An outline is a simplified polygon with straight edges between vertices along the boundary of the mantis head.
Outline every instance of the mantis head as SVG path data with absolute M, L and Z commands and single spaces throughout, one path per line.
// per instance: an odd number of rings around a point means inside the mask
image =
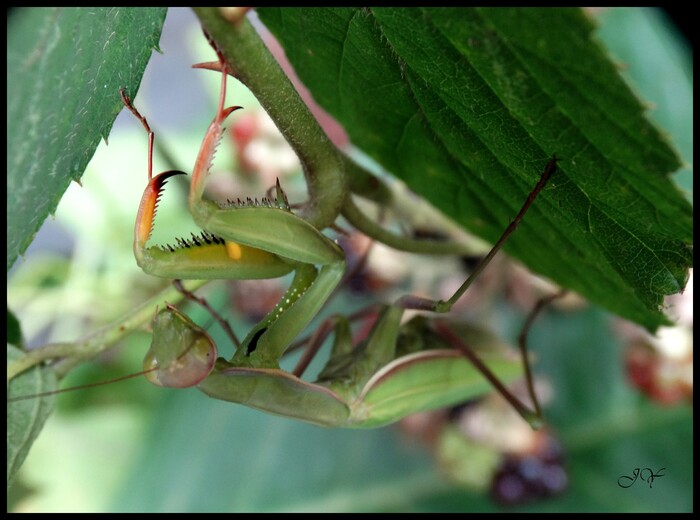
M 211 337 L 201 328 L 185 315 L 171 305 L 167 307 L 158 313 L 154 320 L 151 346 L 144 359 L 144 369 L 148 380 L 155 385 L 168 387 L 181 388 L 195 386 L 207 377 L 213 370 L 217 355 L 217 348 Z

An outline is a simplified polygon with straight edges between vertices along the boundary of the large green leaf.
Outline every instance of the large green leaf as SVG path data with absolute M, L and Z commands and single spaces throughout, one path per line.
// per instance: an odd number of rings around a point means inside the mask
M 8 271 L 20 253 L 24 252 L 48 214 L 53 213 L 71 180 L 78 181 L 101 139 L 106 137 L 122 105 L 118 89 L 123 86 L 131 96 L 135 95 L 152 51 L 157 46 L 166 10 L 161 8 L 141 10 L 127 9 L 47 8 L 15 9 L 8 18 L 7 171 L 7 265 Z M 53 401 L 49 398 L 8 404 L 8 481 L 20 466 L 51 410 Z M 12 381 L 12 389 L 18 394 L 30 394 L 55 387 L 55 377 L 44 369 L 35 369 Z M 19 325 L 8 312 L 8 327 L 15 331 L 13 343 L 20 344 Z M 17 359 L 22 352 L 8 346 L 8 362 Z
M 25 251 L 47 216 L 54 213 L 60 199 L 71 180 L 78 181 L 101 139 L 106 138 L 117 115 L 122 108 L 118 89 L 123 86 L 131 96 L 135 95 L 152 51 L 157 48 L 166 9 L 84 8 L 23 8 L 14 10 L 8 18 L 7 81 L 7 181 L 8 197 L 7 270 L 11 267 L 17 257 Z
M 579 9 L 383 9 L 259 9 L 261 19 L 282 43 L 292 64 L 317 101 L 344 125 L 354 144 L 460 224 L 493 242 L 522 204 L 551 155 L 561 156 L 560 170 L 505 249 L 533 269 L 621 315 L 653 329 L 665 321 L 660 309 L 664 295 L 682 291 L 692 259 L 692 207 L 667 176 L 681 165 L 675 152 L 645 117 L 642 105 L 632 94 L 601 47 L 591 37 L 593 25 Z

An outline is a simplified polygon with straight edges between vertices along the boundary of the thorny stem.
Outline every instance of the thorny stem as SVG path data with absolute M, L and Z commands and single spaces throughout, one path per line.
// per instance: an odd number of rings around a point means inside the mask
M 301 161 L 306 179 L 310 198 L 300 212 L 300 216 L 319 229 L 325 228 L 332 224 L 340 213 L 347 191 L 346 179 L 339 151 L 330 141 L 256 31 L 246 18 L 232 24 L 223 18 L 218 8 L 194 8 L 205 30 L 216 44 L 227 65 L 237 78 L 251 90 L 287 140 Z

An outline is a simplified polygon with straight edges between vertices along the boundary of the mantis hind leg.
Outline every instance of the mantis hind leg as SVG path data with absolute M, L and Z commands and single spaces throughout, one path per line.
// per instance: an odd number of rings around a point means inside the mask
M 463 340 L 442 322 L 437 322 L 434 328 L 444 339 L 467 358 L 513 407 L 535 430 L 542 426 L 542 411 L 535 391 L 528 353 L 527 339 L 529 331 L 534 321 L 544 308 L 555 300 L 564 296 L 568 291 L 563 290 L 539 299 L 527 317 L 519 335 L 518 342 L 520 353 L 525 375 L 528 393 L 534 409 L 531 409 L 513 395 Z
M 452 297 L 447 300 L 433 300 L 409 295 L 401 297 L 395 305 L 402 309 L 424 310 L 439 313 L 449 312 L 478 276 L 488 265 L 509 237 L 513 233 L 536 198 L 556 171 L 558 158 L 554 155 L 546 165 L 540 178 L 515 218 L 506 229 L 493 247 L 479 263 Z M 437 331 L 455 348 L 464 354 L 504 397 L 508 399 L 525 420 L 529 422 L 533 427 L 538 427 L 541 423 L 541 410 L 534 389 L 527 353 L 527 333 L 536 316 L 546 304 L 564 294 L 558 293 L 540 300 L 526 321 L 519 339 L 519 344 L 529 393 L 534 405 L 535 410 L 530 410 L 515 398 L 510 393 L 459 337 L 442 324 L 436 324 Z

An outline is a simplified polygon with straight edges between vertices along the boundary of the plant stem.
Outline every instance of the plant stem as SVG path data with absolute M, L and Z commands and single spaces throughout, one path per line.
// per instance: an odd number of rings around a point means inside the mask
M 353 226 L 366 235 L 388 246 L 401 251 L 423 254 L 448 255 L 464 255 L 473 254 L 475 247 L 459 242 L 416 239 L 395 234 L 383 228 L 365 215 L 355 204 L 349 196 L 343 207 L 343 214 Z
M 300 159 L 305 175 L 310 199 L 300 211 L 300 216 L 319 229 L 325 228 L 332 224 L 340 213 L 347 191 L 346 179 L 339 151 L 328 138 L 254 28 L 246 18 L 232 24 L 223 18 L 218 8 L 193 8 L 204 28 L 216 44 L 235 76 L 255 95 Z
M 166 288 L 118 320 L 73 343 L 62 343 L 48 344 L 29 351 L 20 359 L 7 365 L 7 380 L 10 381 L 15 376 L 36 365 L 48 360 L 65 358 L 56 369 L 57 375 L 60 379 L 81 362 L 94 357 L 106 350 L 127 335 L 149 321 L 154 316 L 154 309 L 158 306 L 162 307 L 164 302 L 175 303 L 181 300 L 184 296 L 170 283 Z M 183 282 L 188 291 L 193 291 L 205 284 L 204 280 Z

